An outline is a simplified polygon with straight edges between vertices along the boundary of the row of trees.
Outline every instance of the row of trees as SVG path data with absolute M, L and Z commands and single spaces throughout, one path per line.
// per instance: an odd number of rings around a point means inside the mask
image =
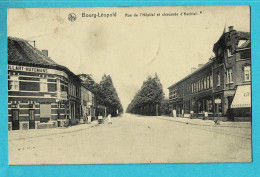
M 164 95 L 161 82 L 156 73 L 153 77 L 149 76 L 146 81 L 144 81 L 142 86 L 141 88 L 136 94 L 131 102 L 128 106 L 126 112 L 130 113 L 146 115 L 153 115 L 168 114 L 168 101 L 164 99 Z
M 117 109 L 119 114 L 123 112 L 123 108 L 119 98 L 116 90 L 113 84 L 113 83 L 112 79 L 110 75 L 106 75 L 104 74 L 100 82 L 101 83 L 96 83 L 93 78 L 91 74 L 81 74 L 80 76 L 83 80 L 84 84 L 85 83 L 89 90 L 93 92 L 95 96 L 95 101 L 96 105 L 103 107 L 106 107 L 106 112 L 107 114 L 111 114 L 113 116 L 117 115 Z

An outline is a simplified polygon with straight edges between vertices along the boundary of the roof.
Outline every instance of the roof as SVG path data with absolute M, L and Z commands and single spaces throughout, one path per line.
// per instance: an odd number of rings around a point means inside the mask
M 37 64 L 52 65 L 57 65 L 55 62 L 45 55 L 39 50 L 30 45 L 26 40 L 18 38 L 8 37 L 8 61 L 13 61 L 29 63 Z
M 8 37 L 8 63 L 24 64 L 28 64 L 35 65 L 48 68 L 51 68 L 64 71 L 68 74 L 72 76 L 77 77 L 78 81 L 80 79 L 72 72 L 66 67 L 58 64 L 53 61 L 52 59 L 47 56 L 41 51 L 29 44 L 29 42 L 23 39 L 19 38 L 12 37 Z
M 247 40 L 239 46 L 238 49 L 249 48 L 251 47 L 251 41 L 249 40 Z
M 201 67 L 197 69 L 193 72 L 189 74 L 185 77 L 174 84 L 167 88 L 169 89 L 173 87 L 183 81 L 187 79 L 193 75 L 197 73 L 211 64 L 214 58 L 213 59 L 209 59 L 211 60 L 206 63 Z

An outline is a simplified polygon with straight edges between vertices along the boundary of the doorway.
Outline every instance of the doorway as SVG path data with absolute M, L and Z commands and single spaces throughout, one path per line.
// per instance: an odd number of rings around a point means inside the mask
M 29 112 L 29 129 L 35 129 L 35 110 L 34 109 L 30 109 Z
M 12 109 L 12 130 L 19 130 L 20 126 L 19 128 L 19 110 L 17 109 Z

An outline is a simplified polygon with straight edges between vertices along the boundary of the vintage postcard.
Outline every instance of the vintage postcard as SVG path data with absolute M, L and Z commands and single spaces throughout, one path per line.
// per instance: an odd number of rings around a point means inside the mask
M 32 8 L 24 9 L 12 8 L 8 9 L 8 111 L 9 159 L 9 165 L 74 164 L 184 163 L 237 162 L 252 162 L 251 115 L 251 51 L 250 6 L 186 6 L 184 7 L 128 7 L 86 8 Z

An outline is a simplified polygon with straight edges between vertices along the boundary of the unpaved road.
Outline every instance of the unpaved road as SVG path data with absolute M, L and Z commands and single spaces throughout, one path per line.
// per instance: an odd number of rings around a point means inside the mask
M 251 162 L 251 127 L 235 127 L 229 126 L 225 127 L 217 126 L 209 126 L 186 124 L 182 122 L 173 121 L 169 118 L 164 119 L 155 117 L 139 116 L 129 114 L 125 114 L 120 117 L 112 118 L 113 124 L 104 124 L 92 127 L 88 125 L 81 125 L 81 129 L 69 132 L 61 129 L 48 129 L 56 133 L 45 135 L 46 130 L 30 130 L 21 132 L 19 137 L 24 138 L 20 140 L 16 138 L 19 133 L 14 131 L 9 133 L 9 164 L 88 164 L 133 163 L 179 163 L 202 162 Z

